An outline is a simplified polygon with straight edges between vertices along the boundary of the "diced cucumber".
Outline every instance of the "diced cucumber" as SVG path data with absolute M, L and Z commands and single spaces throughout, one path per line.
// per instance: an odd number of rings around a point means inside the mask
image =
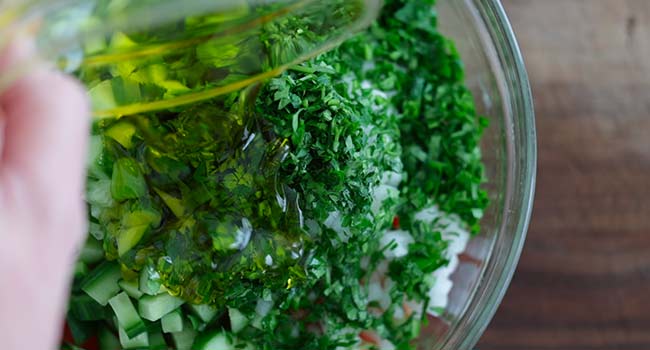
M 167 350 L 168 348 L 162 332 L 158 331 L 149 334 L 149 350 Z
M 132 148 L 133 144 L 132 139 L 136 132 L 136 127 L 128 121 L 122 120 L 112 125 L 109 129 L 104 132 L 104 135 L 108 136 L 116 141 L 125 148 L 128 149 Z
M 123 349 L 132 349 L 145 348 L 149 346 L 149 336 L 147 332 L 140 333 L 140 334 L 133 338 L 129 338 L 125 330 L 120 327 L 118 327 L 119 340 L 121 344 Z
M 147 295 L 142 297 L 139 301 L 139 313 L 144 318 L 151 321 L 156 321 L 177 308 L 182 305 L 184 301 L 167 293 L 164 293 L 153 296 Z
M 237 333 L 244 329 L 249 323 L 249 319 L 236 308 L 228 308 L 228 313 L 230 321 L 232 333 Z
M 181 332 L 183 329 L 183 318 L 180 309 L 177 309 L 162 317 L 161 321 L 162 331 L 165 333 Z
M 102 171 L 101 162 L 101 158 L 103 151 L 103 147 L 104 147 L 101 135 L 94 135 L 89 138 L 87 153 L 86 165 L 89 177 L 102 178 L 107 178 L 106 174 Z
M 118 321 L 119 328 L 123 328 L 129 338 L 133 338 L 146 331 L 146 326 L 136 311 L 134 306 L 129 297 L 125 292 L 122 292 L 109 300 L 109 303 L 114 311 Z
M 136 227 L 131 227 L 124 230 L 120 231 L 119 236 L 117 238 L 118 255 L 121 257 L 122 256 L 136 246 L 141 239 L 149 228 L 148 226 L 134 226 Z
M 131 212 L 125 215 L 122 220 L 122 228 L 117 238 L 118 254 L 120 257 L 137 245 L 149 228 L 159 226 L 161 219 L 161 214 L 152 209 L 144 209 Z
M 185 321 L 183 327 L 183 331 L 177 332 L 172 333 L 172 337 L 177 350 L 194 350 L 193 346 L 197 333 L 193 328 L 189 321 Z
M 99 343 L 99 350 L 117 350 L 121 348 L 120 342 L 118 338 L 115 334 L 105 327 L 100 330 L 98 337 Z
M 94 321 L 101 320 L 105 319 L 107 315 L 106 308 L 98 303 L 92 298 L 86 294 L 80 295 L 74 295 L 70 298 L 69 307 L 70 313 L 77 319 L 81 321 Z
M 259 329 L 262 329 L 262 321 L 271 310 L 274 302 L 262 299 L 258 299 L 255 309 L 256 314 L 251 323 L 252 326 Z
M 121 277 L 120 265 L 115 262 L 105 262 L 90 273 L 82 283 L 81 289 L 100 304 L 103 306 L 107 305 L 109 299 L 116 295 L 120 290 L 118 282 Z
M 104 179 L 98 180 L 88 180 L 86 192 L 86 201 L 91 207 L 91 217 L 96 218 L 101 217 L 100 213 L 103 209 L 111 207 L 114 203 L 110 190 L 112 181 L 108 178 Z M 105 235 L 104 228 L 98 224 L 91 222 L 89 226 L 89 233 L 96 239 L 101 240 Z
M 177 218 L 182 218 L 185 214 L 185 207 L 182 200 L 160 190 L 156 188 L 153 188 L 167 206 Z
M 112 177 L 111 188 L 112 197 L 117 201 L 123 201 L 129 199 L 136 199 L 146 194 L 147 190 L 147 185 L 139 165 L 137 161 L 131 158 L 121 158 L 114 162 Z
M 160 294 L 161 285 L 160 276 L 158 272 L 149 264 L 142 269 L 140 273 L 139 284 L 139 288 L 142 293 L 149 295 L 155 295 Z
M 87 275 L 89 271 L 88 267 L 84 262 L 80 261 L 76 261 L 74 268 L 74 279 L 78 279 L 82 278 Z
M 90 98 L 91 104 L 94 110 L 98 110 L 111 109 L 116 107 L 117 103 L 114 96 L 112 84 L 110 80 L 106 80 L 89 89 L 88 94 Z
M 209 305 L 203 304 L 198 305 L 194 304 L 189 304 L 189 309 L 204 322 L 208 323 L 213 320 L 215 316 L 219 313 L 219 309 Z
M 88 231 L 89 231 L 89 235 L 96 239 L 96 240 L 101 241 L 104 239 L 104 232 L 99 224 L 93 222 L 89 222 Z
M 231 340 L 227 334 L 222 331 L 217 331 L 201 335 L 196 339 L 194 344 L 192 348 L 194 350 L 235 350 L 236 348 Z
M 94 264 L 100 261 L 104 258 L 105 253 L 101 243 L 93 237 L 89 237 L 83 247 L 80 253 L 79 260 L 87 264 Z
M 127 213 L 122 219 L 122 225 L 125 227 L 131 227 L 144 225 L 149 226 L 158 226 L 160 223 L 162 218 L 161 214 L 157 211 L 153 209 L 148 208 L 144 208 Z
M 135 299 L 139 299 L 143 294 L 140 290 L 138 284 L 139 284 L 137 280 L 128 281 L 126 280 L 121 280 L 117 283 L 123 291 L 127 293 L 130 297 Z
M 206 323 L 202 322 L 200 318 L 197 316 L 193 314 L 188 314 L 186 315 L 190 322 L 191 327 L 195 330 L 201 332 L 206 328 Z

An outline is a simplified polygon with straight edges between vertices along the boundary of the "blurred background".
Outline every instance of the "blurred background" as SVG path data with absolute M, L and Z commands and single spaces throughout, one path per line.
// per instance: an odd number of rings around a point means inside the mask
M 530 230 L 520 263 L 507 295 L 477 348 L 481 350 L 531 350 L 554 349 L 588 350 L 611 349 L 650 349 L 650 0 L 503 0 L 525 57 L 536 105 L 539 155 L 537 192 Z

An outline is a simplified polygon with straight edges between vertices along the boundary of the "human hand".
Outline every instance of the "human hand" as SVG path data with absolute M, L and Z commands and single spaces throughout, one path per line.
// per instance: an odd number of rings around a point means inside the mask
M 5 350 L 52 350 L 57 348 L 60 338 L 72 271 L 77 252 L 85 236 L 85 207 L 82 200 L 85 180 L 85 156 L 89 127 L 89 108 L 82 87 L 71 78 L 42 66 L 35 67 L 31 72 L 10 86 L 0 97 L 0 336 Z M 33 53 L 26 40 L 16 41 L 0 54 L 0 75 L 5 74 Z

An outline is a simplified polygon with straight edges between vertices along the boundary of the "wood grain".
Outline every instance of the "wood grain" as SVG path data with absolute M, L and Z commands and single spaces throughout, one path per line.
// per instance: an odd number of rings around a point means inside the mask
M 607 349 L 650 350 L 650 0 L 503 0 L 527 62 L 536 104 L 539 150 L 538 184 L 533 217 L 526 246 L 513 282 L 498 312 L 477 348 L 483 350 L 546 349 L 596 350 Z

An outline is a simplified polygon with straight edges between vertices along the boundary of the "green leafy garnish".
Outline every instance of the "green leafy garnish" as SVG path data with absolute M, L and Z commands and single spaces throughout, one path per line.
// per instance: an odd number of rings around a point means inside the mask
M 151 309 L 143 319 L 156 321 L 174 308 L 173 337 L 189 343 L 198 335 L 199 345 L 216 339 L 240 348 L 320 350 L 355 347 L 361 341 L 367 348 L 393 347 L 400 350 L 412 349 L 428 313 L 443 311 L 437 306 L 429 307 L 436 282 L 435 272 L 449 262 L 450 230 L 439 217 L 453 217 L 458 229 L 476 233 L 487 202 L 479 143 L 487 121 L 476 114 L 471 93 L 463 84 L 463 66 L 453 44 L 438 32 L 434 0 L 387 0 L 381 17 L 368 29 L 334 50 L 296 66 L 268 82 L 185 107 L 97 122 L 94 127 L 87 197 L 93 237 L 102 240 L 107 259 L 119 261 L 125 281 L 119 283 L 140 289 L 123 295 L 140 295 Z M 261 28 L 256 39 L 241 37 L 207 39 L 169 60 L 127 59 L 110 71 L 92 69 L 79 71 L 80 78 L 96 83 L 90 93 L 99 104 L 123 104 L 131 98 L 169 96 L 201 88 L 207 79 L 223 83 L 251 67 L 273 66 L 323 34 L 312 31 L 313 19 L 290 16 Z M 107 37 L 108 45 L 127 51 L 153 42 L 153 32 Z M 196 33 L 221 24 L 220 16 L 190 19 L 179 28 Z M 173 294 L 175 303 L 152 303 Z M 246 16 L 248 9 L 244 6 L 232 16 Z M 110 75 L 111 79 L 97 84 L 100 75 Z M 423 220 L 432 210 L 439 216 Z

